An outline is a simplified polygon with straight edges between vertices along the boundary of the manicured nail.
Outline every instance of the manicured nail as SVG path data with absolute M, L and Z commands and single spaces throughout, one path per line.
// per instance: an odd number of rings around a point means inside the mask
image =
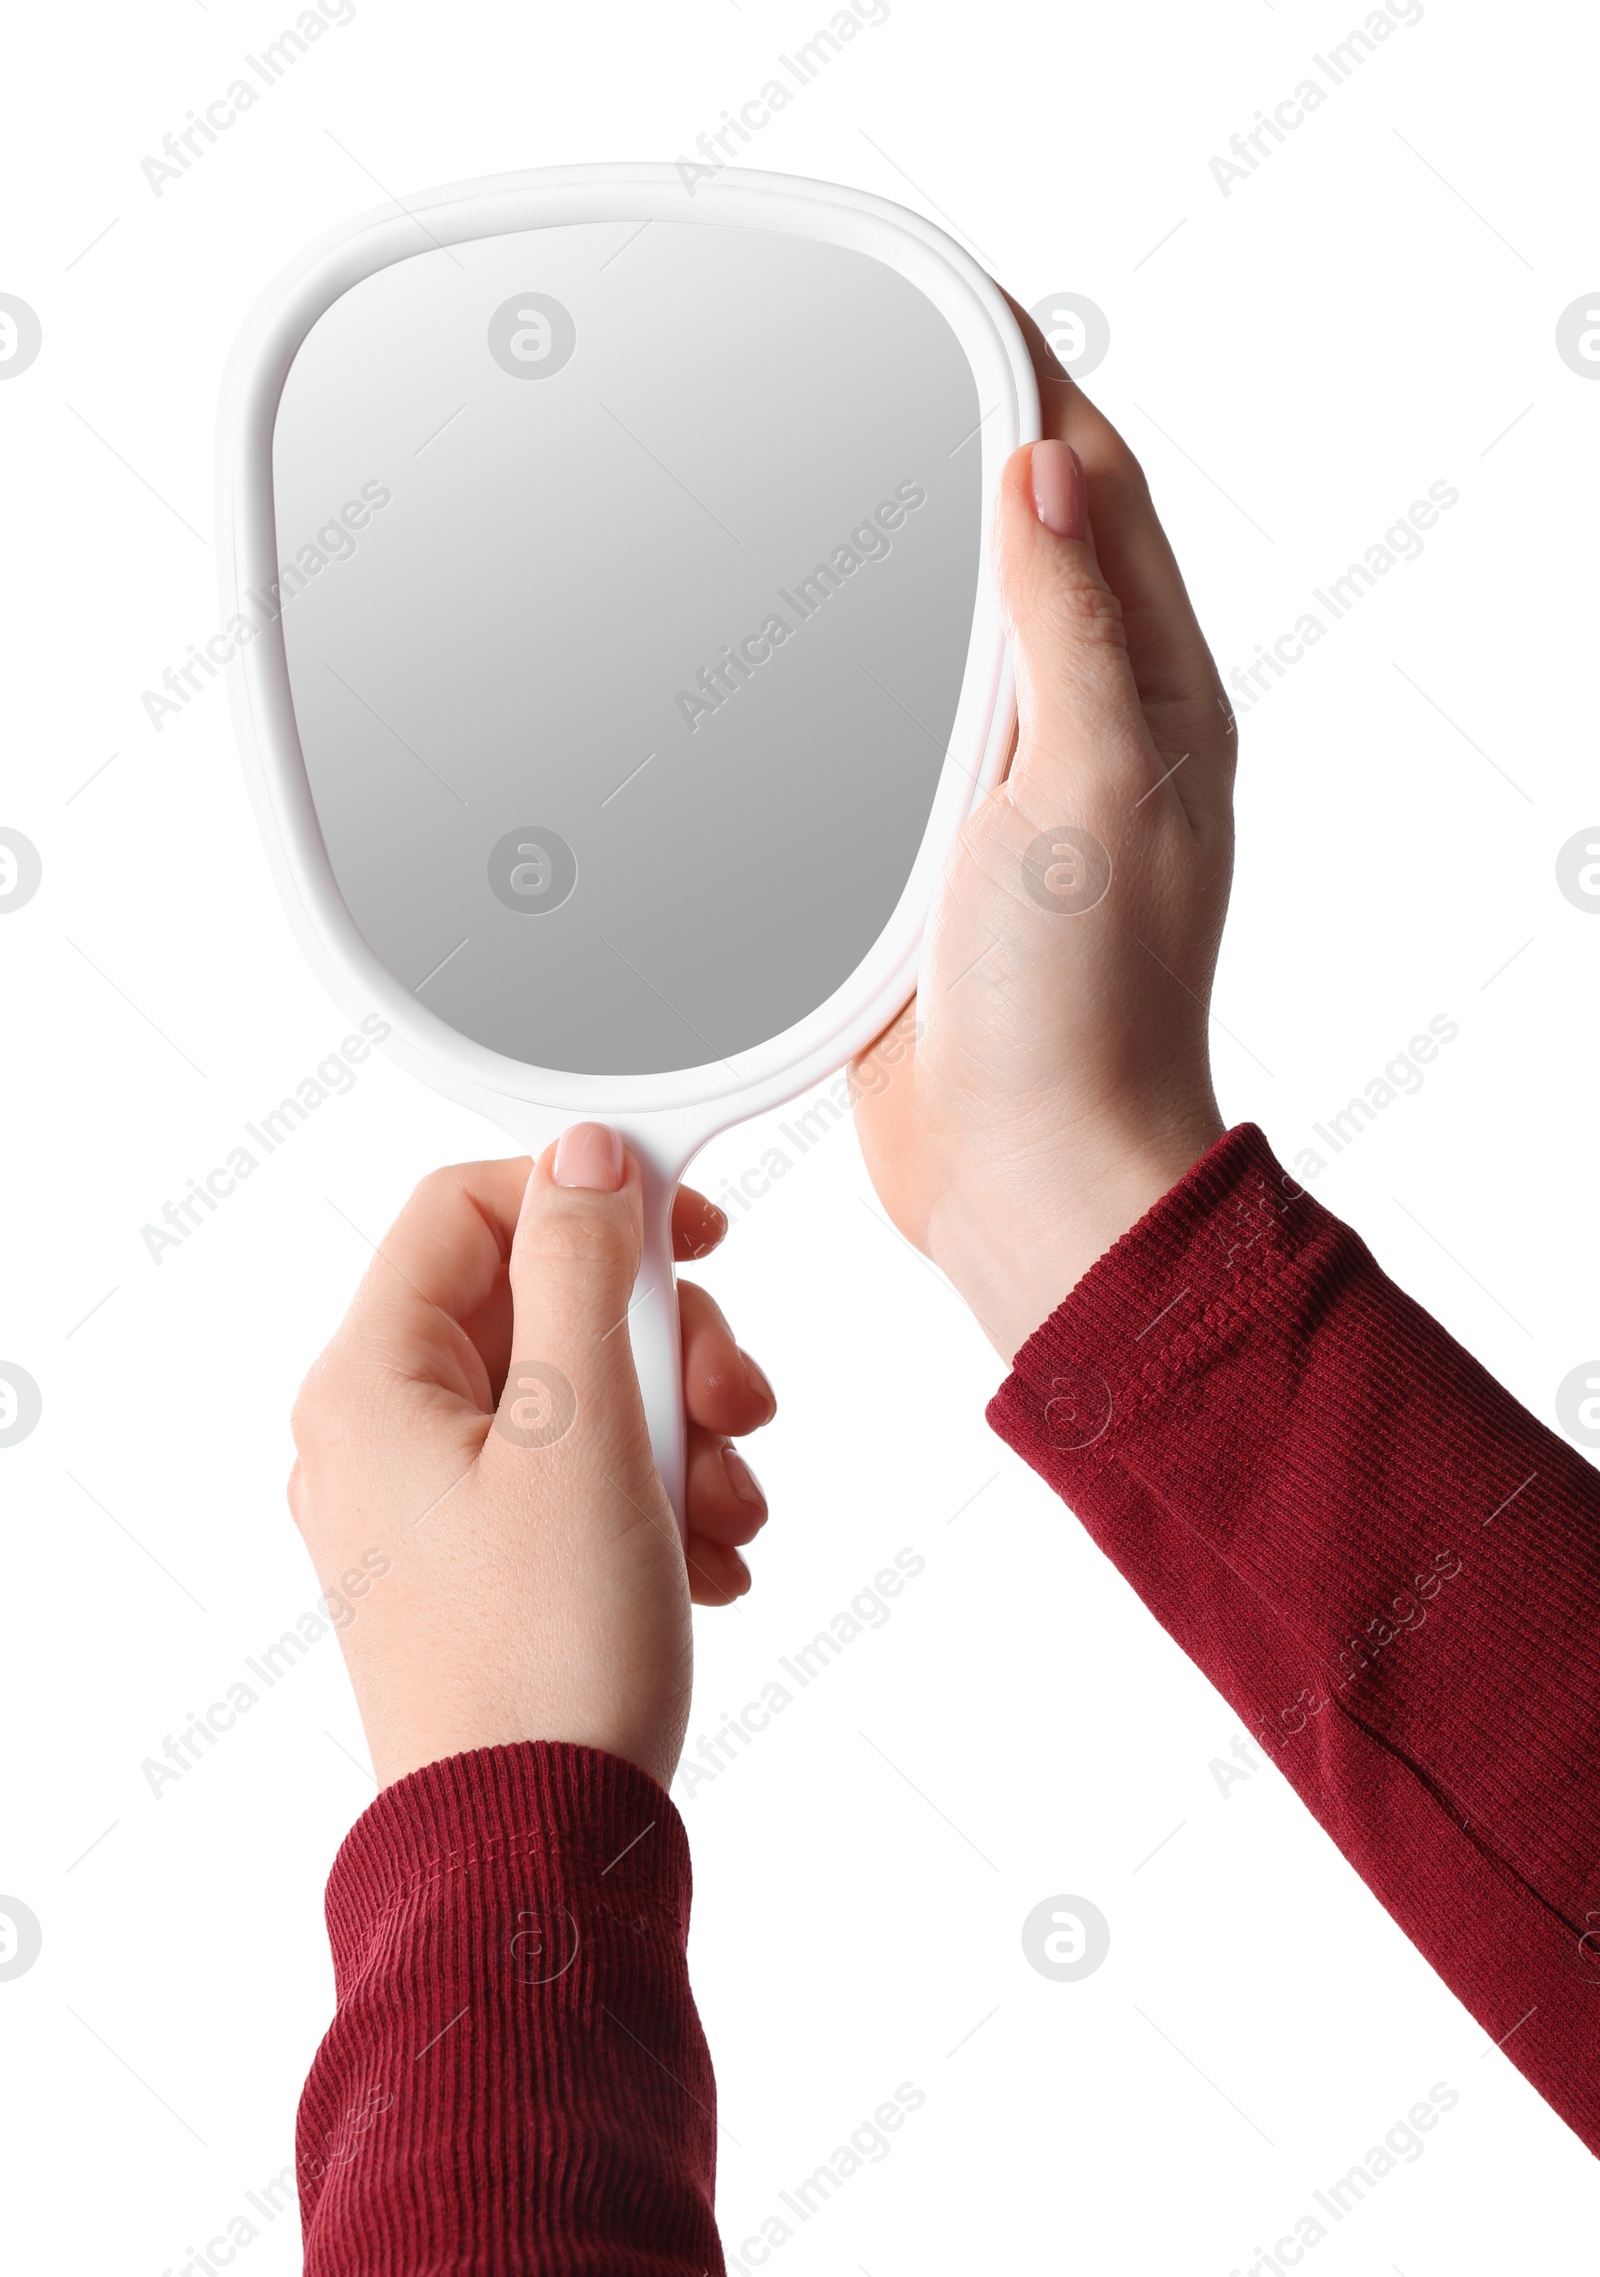
M 1034 444 L 1031 455 L 1031 475 L 1035 508 L 1039 521 L 1058 537 L 1081 540 L 1086 532 L 1086 486 L 1081 462 L 1071 447 L 1060 440 L 1050 439 Z
M 602 1124 L 589 1122 L 570 1127 L 559 1140 L 552 1170 L 553 1182 L 562 1187 L 607 1192 L 619 1191 L 624 1177 L 624 1145 L 619 1133 Z
M 765 1509 L 766 1501 L 763 1491 L 752 1470 L 731 1443 L 726 1443 L 722 1450 L 723 1464 L 736 1496 L 747 1505 Z
M 769 1381 L 757 1363 L 740 1347 L 740 1357 L 751 1389 L 775 1410 L 777 1405 L 776 1398 Z

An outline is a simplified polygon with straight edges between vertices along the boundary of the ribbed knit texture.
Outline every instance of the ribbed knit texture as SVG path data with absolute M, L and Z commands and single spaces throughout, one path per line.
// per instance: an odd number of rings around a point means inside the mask
M 1080 1283 L 1024 1347 L 987 1413 L 996 1430 L 1060 1493 L 1174 1638 L 1224 1695 L 1394 1918 L 1496 2043 L 1596 2154 L 1600 2136 L 1600 1479 L 1382 1274 L 1362 1242 L 1287 1177 L 1255 1127 L 1229 1133 Z M 301 2100 L 297 2155 L 310 2277 L 722 2277 L 713 2211 L 716 2092 L 685 1969 L 691 1874 L 682 1820 L 665 1792 L 637 1768 L 583 1747 L 528 1743 L 449 1758 L 383 1792 L 340 1849 L 326 1895 L 339 2005 Z
M 296 2146 L 308 2277 L 720 2277 L 724 2265 L 713 2222 L 715 2087 L 685 1968 L 691 1873 L 684 1827 L 667 1793 L 635 1766 L 588 1748 L 526 1743 L 446 1758 L 382 1792 L 341 1846 L 326 1892 L 338 2006 L 301 2098 Z
M 1381 1272 L 1363 1242 L 1283 1172 L 1258 1128 L 1235 1128 L 1092 1269 L 1022 1349 L 987 1413 L 995 1429 L 1066 1501 L 1168 1631 L 1222 1693 L 1408 1936 L 1490 2036 L 1596 2154 L 1600 2139 L 1600 1478 Z

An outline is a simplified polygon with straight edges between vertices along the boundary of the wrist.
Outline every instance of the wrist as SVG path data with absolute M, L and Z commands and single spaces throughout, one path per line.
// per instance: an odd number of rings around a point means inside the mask
M 1051 1315 L 1089 1270 L 1168 1193 L 1226 1129 L 1215 1110 L 1182 1133 L 1111 1148 L 1090 1168 L 1079 1151 L 1026 1167 L 990 1164 L 973 1173 L 970 1193 L 955 1184 L 942 1197 L 929 1228 L 929 1254 L 963 1297 L 995 1349 L 1009 1367 L 1021 1346 Z

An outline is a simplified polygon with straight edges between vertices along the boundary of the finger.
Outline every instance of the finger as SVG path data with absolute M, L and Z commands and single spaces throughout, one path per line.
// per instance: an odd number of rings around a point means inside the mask
M 1121 604 L 1131 666 L 1159 748 L 1170 757 L 1193 744 L 1200 746 L 1191 765 L 1203 765 L 1213 784 L 1220 771 L 1225 783 L 1235 748 L 1232 714 L 1172 548 L 1159 519 L 1140 463 L 1123 437 L 1061 367 L 1034 319 L 1013 300 L 1010 304 L 1025 333 L 1040 386 L 1042 435 L 1066 441 L 1076 451 L 1087 478 L 1089 516 L 1102 574 Z
M 507 1304 L 506 1265 L 530 1167 L 527 1157 L 450 1166 L 425 1176 L 377 1247 L 338 1341 L 341 1358 L 444 1386 L 488 1409 L 493 1353 L 486 1359 L 476 1340 Z
M 673 1255 L 678 1262 L 701 1259 L 715 1251 L 728 1232 L 729 1218 L 720 1207 L 694 1188 L 682 1186 L 675 1193 L 672 1212 Z M 498 1276 L 486 1302 L 463 1322 L 484 1358 L 491 1383 L 497 1394 L 511 1357 L 512 1306 L 508 1276 Z M 514 1217 L 505 1229 L 507 1253 L 515 1222 Z M 754 1427 L 746 1422 L 721 1426 L 741 1430 Z M 524 1180 L 531 1163 L 523 1157 Z
M 553 1447 L 577 1425 L 568 1455 L 580 1444 L 620 1492 L 643 1511 L 661 1502 L 629 1337 L 628 1310 L 643 1248 L 643 1197 L 641 1171 L 618 1133 L 599 1123 L 576 1124 L 538 1158 L 529 1175 L 508 1263 L 513 1312 L 513 1354 L 501 1407 L 516 1429 L 490 1433 L 484 1457 L 497 1463 L 528 1443 L 521 1433 L 549 1431 Z
M 463 1304 L 452 1309 L 484 1360 L 490 1400 L 498 1400 L 512 1354 L 512 1292 L 509 1273 L 497 1271 L 485 1291 L 462 1291 Z M 671 1239 L 678 1260 L 710 1257 L 728 1231 L 728 1215 L 692 1186 L 681 1186 L 671 1206 Z M 523 1153 L 513 1164 L 471 1164 L 470 1170 L 506 1170 L 475 1196 L 479 1206 L 494 1211 L 494 1231 L 504 1260 L 509 1254 L 531 1162 Z M 749 1430 L 749 1423 L 738 1423 L 727 1430 Z
M 707 1291 L 693 1283 L 678 1283 L 686 1414 L 691 1422 L 714 1432 L 740 1435 L 762 1427 L 776 1414 L 776 1398 L 761 1368 L 738 1345 L 720 1307 Z
M 694 1188 L 680 1186 L 674 1197 L 672 1209 L 673 1255 L 678 1262 L 702 1258 L 718 1247 L 728 1231 L 729 1221 L 725 1211 Z
M 1101 573 L 1090 533 L 1084 472 L 1071 446 L 1052 439 L 1018 449 L 1002 469 L 995 523 L 995 582 L 1010 634 L 1016 675 L 1019 728 L 1017 753 L 1008 781 L 1013 802 L 1041 827 L 1064 822 L 1089 822 L 1129 811 L 1159 777 L 1159 762 L 1146 725 L 1128 654 L 1120 607 Z
M 767 1522 L 768 1507 L 764 1491 L 741 1451 L 720 1433 L 691 1429 L 686 1470 L 689 1530 L 726 1546 L 748 1544 Z
M 691 1601 L 704 1606 L 720 1606 L 735 1602 L 751 1588 L 751 1572 L 737 1549 L 691 1534 L 685 1554 Z

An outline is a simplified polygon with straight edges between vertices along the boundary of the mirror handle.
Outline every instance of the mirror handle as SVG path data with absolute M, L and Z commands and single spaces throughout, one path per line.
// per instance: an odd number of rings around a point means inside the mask
M 678 1522 L 680 1539 L 686 1539 L 686 1422 L 683 1397 L 680 1324 L 671 1228 L 672 1206 L 678 1183 L 677 1172 L 664 1171 L 659 1160 L 630 1136 L 641 1167 L 644 1189 L 644 1234 L 641 1266 L 631 1302 L 628 1327 L 656 1464 Z

